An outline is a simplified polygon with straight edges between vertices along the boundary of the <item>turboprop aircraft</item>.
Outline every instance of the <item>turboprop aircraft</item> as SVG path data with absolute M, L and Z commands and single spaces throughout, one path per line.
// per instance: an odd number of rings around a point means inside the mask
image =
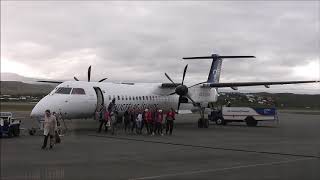
M 271 85 L 296 84 L 303 83 L 313 83 L 320 82 L 315 80 L 307 81 L 289 81 L 267 82 L 239 82 L 219 83 L 222 64 L 222 60 L 226 58 L 255 58 L 255 56 L 221 56 L 217 54 L 212 54 L 211 56 L 191 57 L 185 57 L 184 60 L 193 59 L 213 59 L 207 80 L 187 87 L 184 82 L 188 66 L 187 64 L 184 69 L 181 83 L 174 82 L 166 72 L 165 75 L 171 83 L 120 83 L 104 82 L 107 78 L 102 79 L 98 82 L 90 82 L 91 72 L 91 65 L 88 70 L 88 81 L 80 81 L 74 76 L 75 81 L 67 81 L 63 82 L 55 81 L 38 81 L 46 83 L 55 83 L 59 84 L 55 89 L 38 102 L 31 112 L 31 117 L 39 117 L 43 116 L 46 109 L 61 113 L 63 117 L 68 119 L 75 118 L 88 118 L 93 117 L 95 111 L 102 105 L 107 106 L 115 98 L 115 105 L 117 110 L 121 115 L 128 107 L 142 110 L 146 108 L 150 109 L 157 108 L 161 109 L 165 112 L 172 108 L 176 110 L 200 110 L 200 119 L 201 123 L 208 124 L 204 117 L 204 109 L 208 106 L 208 102 L 216 102 L 218 98 L 218 88 L 229 87 L 235 90 L 241 86 L 264 86 L 269 89 Z

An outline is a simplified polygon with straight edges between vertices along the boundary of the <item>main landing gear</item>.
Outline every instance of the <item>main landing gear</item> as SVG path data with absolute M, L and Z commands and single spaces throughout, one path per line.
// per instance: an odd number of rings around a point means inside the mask
M 205 108 L 201 107 L 200 108 L 200 117 L 198 121 L 198 128 L 208 128 L 209 126 L 209 120 L 206 118 L 205 118 L 204 114 Z

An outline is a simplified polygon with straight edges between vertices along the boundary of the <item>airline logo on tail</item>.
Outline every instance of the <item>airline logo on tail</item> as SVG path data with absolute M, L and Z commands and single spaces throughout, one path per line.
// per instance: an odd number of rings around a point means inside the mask
M 212 62 L 208 77 L 207 82 L 208 83 L 218 83 L 220 79 L 221 68 L 222 64 L 222 59 L 213 59 Z
M 208 83 L 219 83 L 221 70 L 222 63 L 222 59 L 225 58 L 255 58 L 255 56 L 221 56 L 217 54 L 212 54 L 211 56 L 189 57 L 184 57 L 183 59 L 187 60 L 188 59 L 212 59 L 212 62 L 208 77 L 207 82 Z

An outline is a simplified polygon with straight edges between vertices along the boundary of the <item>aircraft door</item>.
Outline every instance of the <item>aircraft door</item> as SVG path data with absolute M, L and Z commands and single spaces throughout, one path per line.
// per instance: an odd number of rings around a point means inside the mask
M 100 88 L 98 87 L 94 87 L 95 92 L 97 97 L 97 102 L 96 109 L 97 111 L 100 105 L 103 106 L 104 104 L 104 99 L 103 94 Z

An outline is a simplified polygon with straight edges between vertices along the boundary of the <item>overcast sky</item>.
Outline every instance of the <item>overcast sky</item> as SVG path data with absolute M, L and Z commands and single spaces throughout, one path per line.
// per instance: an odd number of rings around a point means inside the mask
M 185 82 L 189 85 L 206 80 L 210 66 L 211 60 L 182 61 L 183 56 L 206 56 L 215 53 L 222 55 L 255 55 L 257 59 L 224 59 L 220 82 L 255 81 L 306 80 L 320 79 L 320 49 L 319 44 L 320 24 L 320 1 L 282 1 L 263 2 L 253 1 L 233 2 L 229 1 L 197 2 L 83 2 L 70 1 L 66 2 L 45 2 L 33 1 L 25 2 L 19 1 L 15 2 L 1 1 L 1 72 L 11 72 L 30 77 L 70 80 L 75 76 L 82 80 L 86 80 L 87 67 L 92 64 L 92 79 L 97 80 L 106 77 L 111 81 L 158 82 L 168 82 L 164 75 L 165 71 L 177 82 L 181 81 L 183 67 L 188 63 L 189 67 Z M 249 87 L 240 89 L 245 90 L 310 93 L 320 93 L 320 85 L 303 85 L 273 86 L 269 89 Z

